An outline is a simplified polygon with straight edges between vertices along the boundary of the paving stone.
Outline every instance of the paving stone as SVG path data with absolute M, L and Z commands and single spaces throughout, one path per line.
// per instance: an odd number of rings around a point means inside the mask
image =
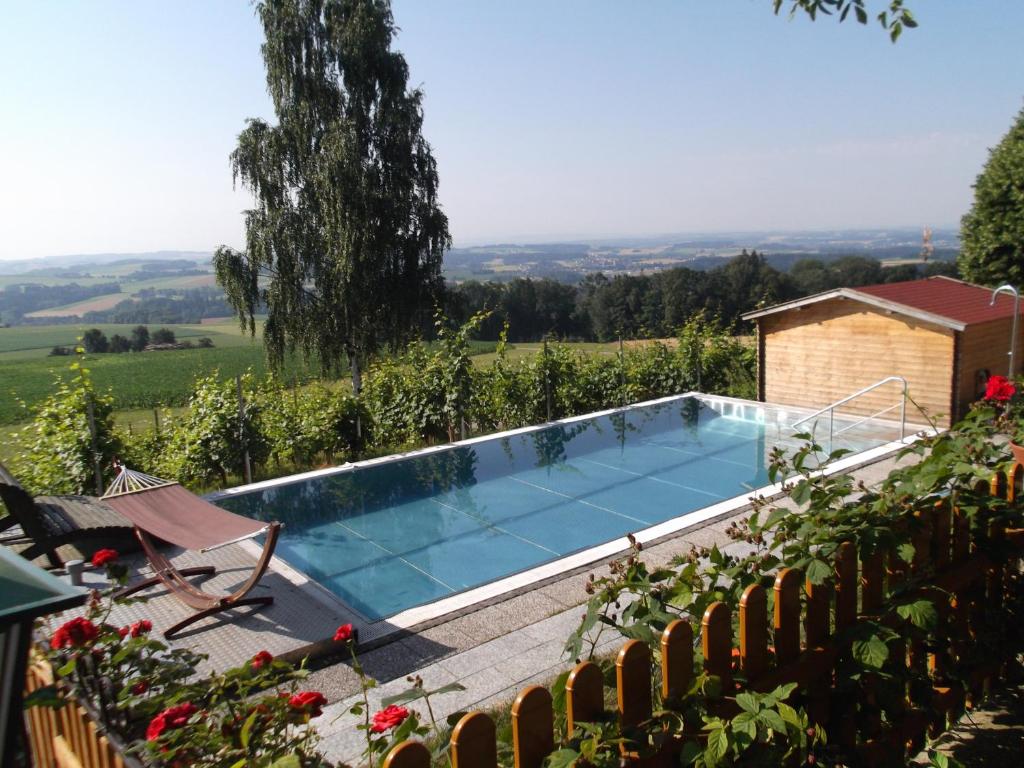
M 565 607 L 574 606 L 586 602 L 587 596 L 584 590 L 584 585 L 587 580 L 587 574 L 581 574 L 577 576 L 566 578 L 544 586 L 538 589 L 538 593 L 542 594 Z
M 562 639 L 552 639 L 523 653 L 499 661 L 494 668 L 509 676 L 517 683 L 524 681 L 534 676 L 539 670 L 543 670 L 565 663 L 562 652 L 563 644 Z
M 443 697 L 443 707 L 446 712 L 450 713 L 470 708 L 478 702 L 503 690 L 514 686 L 517 682 L 512 676 L 492 666 L 460 679 L 459 682 L 466 687 L 466 691 L 462 691 Z
M 418 651 L 414 644 L 398 641 L 359 655 L 360 662 L 366 674 L 381 682 L 386 682 L 399 677 L 404 677 L 427 663 L 428 659 Z
M 523 636 L 507 635 L 487 642 L 463 653 L 438 661 L 439 665 L 447 669 L 460 678 L 473 674 L 481 670 L 493 667 L 501 661 L 537 645 L 536 641 L 531 636 L 527 636 L 525 644 Z
M 564 606 L 555 600 L 540 592 L 529 592 L 510 599 L 500 604 L 503 611 L 511 615 L 512 619 L 521 626 L 532 625 L 562 611 Z
M 455 619 L 448 623 L 460 632 L 481 643 L 506 634 L 522 626 L 517 618 L 507 612 L 499 604 L 486 607 L 480 610 Z
M 467 634 L 453 626 L 451 622 L 447 622 L 418 632 L 417 636 L 433 643 L 448 650 L 446 654 L 433 653 L 429 655 L 440 658 L 464 652 L 479 644 Z

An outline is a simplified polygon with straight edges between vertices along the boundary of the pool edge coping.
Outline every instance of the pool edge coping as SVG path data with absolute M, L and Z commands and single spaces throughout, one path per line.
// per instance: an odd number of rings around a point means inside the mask
M 423 605 L 413 607 L 383 619 L 370 620 L 318 582 L 275 555 L 272 559 L 271 568 L 317 602 L 333 610 L 352 614 L 363 625 L 360 646 L 375 647 L 407 635 L 415 629 L 425 629 L 571 576 L 596 564 L 613 559 L 629 549 L 629 538 L 622 536 L 615 539 Z M 203 497 L 211 501 L 388 463 L 490 440 L 531 433 L 546 428 L 692 397 L 754 407 L 776 407 L 799 411 L 812 411 L 796 406 L 773 404 L 690 391 L 684 393 L 553 421 L 390 455 L 255 483 L 209 494 Z M 679 536 L 688 530 L 702 528 L 726 517 L 735 516 L 750 508 L 754 499 L 774 501 L 785 495 L 784 481 L 771 484 L 634 532 L 634 539 L 647 547 Z M 819 472 L 826 476 L 851 471 L 884 459 L 920 439 L 929 430 L 920 430 L 910 435 L 840 459 Z M 295 651 L 319 655 L 336 649 L 334 643 L 325 638 Z M 259 548 L 248 540 L 241 545 L 252 554 L 258 555 Z

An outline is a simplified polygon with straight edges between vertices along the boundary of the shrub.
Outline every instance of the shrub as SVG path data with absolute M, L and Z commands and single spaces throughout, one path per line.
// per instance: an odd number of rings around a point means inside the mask
M 14 471 L 29 490 L 35 493 L 81 494 L 96 492 L 95 467 L 98 462 L 105 485 L 113 476 L 112 462 L 122 449 L 121 441 L 114 429 L 112 395 L 96 393 L 88 371 L 77 359 L 69 368 L 77 374 L 66 379 L 55 379 L 55 393 L 31 409 L 32 421 L 15 435 L 13 439 L 21 444 L 22 449 L 14 461 Z M 90 404 L 96 433 L 94 442 L 89 419 Z
M 216 479 L 226 485 L 228 473 L 242 475 L 244 470 L 244 456 L 247 449 L 252 465 L 263 464 L 268 456 L 269 448 L 263 429 L 260 401 L 256 398 L 251 373 L 242 377 L 243 391 L 247 404 L 244 422 L 240 416 L 235 382 L 221 382 L 215 373 L 197 380 L 185 417 L 177 420 L 168 440 L 167 455 L 163 463 L 166 475 L 187 482 L 206 484 Z

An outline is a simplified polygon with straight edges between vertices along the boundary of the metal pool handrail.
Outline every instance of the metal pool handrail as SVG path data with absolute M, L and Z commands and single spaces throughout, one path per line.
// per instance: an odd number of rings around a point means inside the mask
M 906 379 L 901 376 L 889 376 L 815 412 L 794 422 L 790 427 L 794 428 L 827 412 L 829 413 L 829 439 L 830 449 L 833 437 L 837 434 L 834 430 L 834 416 L 836 408 L 845 404 L 890 382 L 898 381 L 902 383 L 902 396 L 900 402 L 895 405 L 887 407 L 875 413 L 865 417 L 859 421 L 842 429 L 840 433 L 894 409 L 898 406 L 900 410 L 900 441 L 905 438 L 906 405 L 908 392 L 908 385 Z

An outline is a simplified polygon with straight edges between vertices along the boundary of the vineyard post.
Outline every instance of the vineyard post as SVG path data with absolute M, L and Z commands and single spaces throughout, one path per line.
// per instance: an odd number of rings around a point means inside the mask
M 624 348 L 622 336 L 620 332 L 618 339 L 619 349 L 619 369 L 620 387 L 621 401 L 623 406 L 627 405 L 627 400 L 625 378 L 625 371 Z
M 552 419 L 552 409 L 550 387 L 550 382 L 548 358 L 548 343 L 546 335 L 543 341 L 543 363 L 547 421 L 550 422 Z
M 239 428 L 239 439 L 243 449 L 244 466 L 245 480 L 247 484 L 252 483 L 252 474 L 249 454 L 246 442 L 245 417 L 245 402 L 243 394 L 241 376 L 236 374 L 236 384 L 238 400 Z
M 102 496 L 104 490 L 103 485 L 101 464 L 98 446 L 98 441 L 91 392 L 86 392 L 86 405 L 87 417 L 90 434 L 91 449 L 93 460 L 93 466 L 97 496 Z

